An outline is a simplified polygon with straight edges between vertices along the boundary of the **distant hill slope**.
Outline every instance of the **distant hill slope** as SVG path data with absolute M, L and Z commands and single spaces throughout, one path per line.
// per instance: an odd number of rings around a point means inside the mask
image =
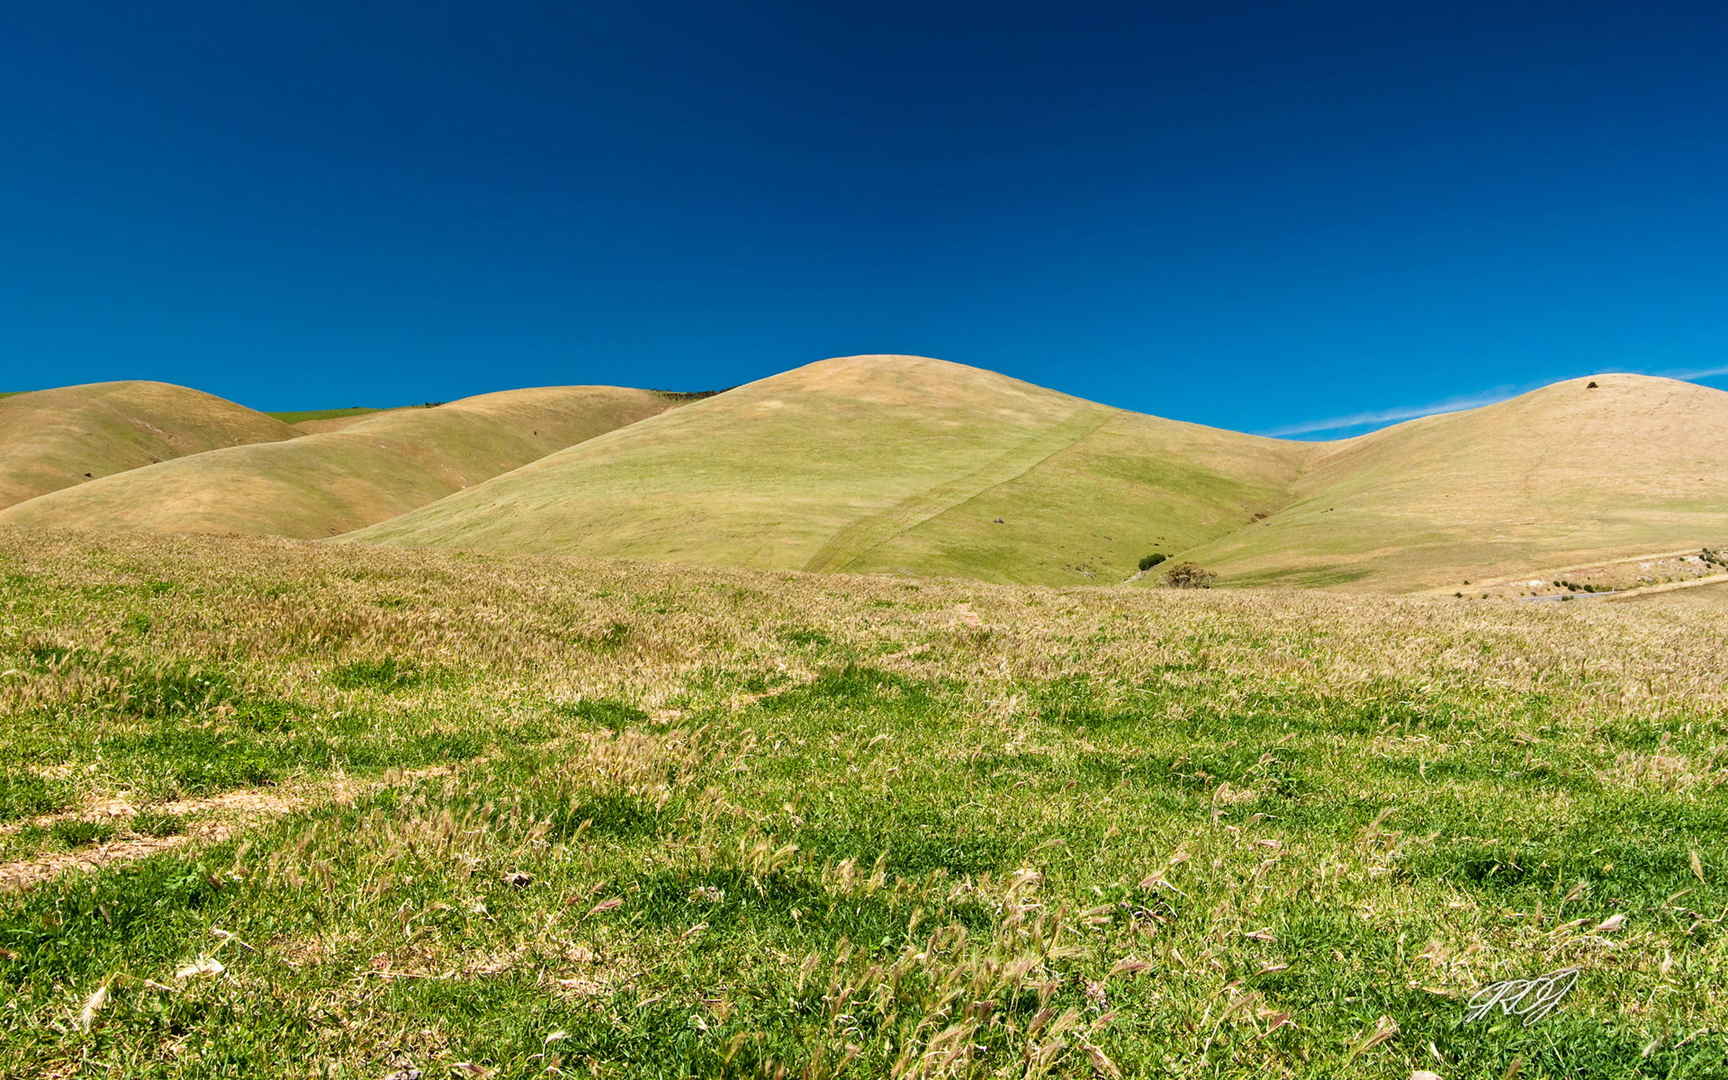
M 1304 443 L 1256 437 L 1112 409 L 981 369 L 915 356 L 856 356 L 825 360 L 709 397 L 605 387 L 561 387 L 487 394 L 440 406 L 311 417 L 316 434 L 196 391 L 154 383 L 116 383 L 34 392 L 0 400 L 0 503 L 0 525 L 262 534 L 311 539 L 821 571 L 883 572 L 1039 584 L 1115 584 L 1129 579 L 1140 556 L 1157 551 L 1216 570 L 1225 586 L 1286 585 L 1384 591 L 1514 591 L 1525 581 L 1728 543 L 1728 393 L 1674 380 L 1617 374 L 1563 382 L 1494 406 L 1418 420 L 1336 443 Z
M 1475 578 L 1728 541 L 1728 392 L 1668 379 L 1620 374 L 1562 382 L 1496 405 L 1418 420 L 1332 445 L 1294 486 L 1292 504 L 1261 522 L 1182 553 L 1239 584 L 1344 585 L 1389 590 L 1455 584 Z
M 0 512 L 0 525 L 88 528 L 132 528 L 172 532 L 230 532 L 315 539 L 354 529 L 413 509 L 552 452 L 661 412 L 673 403 L 654 392 L 612 387 L 555 387 L 486 394 L 435 407 L 389 411 L 365 417 L 342 429 L 267 444 L 233 447 L 166 462 L 32 500 Z M 294 430 L 281 424 L 286 439 Z
M 315 410 L 273 411 L 268 414 L 290 425 L 300 434 L 309 434 L 343 429 L 387 410 L 368 407 L 347 407 Z
M 292 438 L 295 430 L 278 420 L 201 391 L 159 382 L 121 381 L 74 386 L 7 395 L 0 402 L 0 507 L 125 471 L 218 448 Z
M 577 446 L 345 538 L 361 542 L 513 552 L 557 552 L 754 567 L 945 574 L 1032 583 L 1120 582 L 1147 551 L 1197 546 L 1277 507 L 1316 447 L 1232 433 L 1111 409 L 980 369 L 915 356 L 857 356 L 822 361 L 700 401 Z

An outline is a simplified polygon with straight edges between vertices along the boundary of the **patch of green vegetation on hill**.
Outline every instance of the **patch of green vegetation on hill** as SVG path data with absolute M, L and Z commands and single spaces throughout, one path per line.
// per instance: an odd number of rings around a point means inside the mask
M 307 421 L 339 419 L 366 415 L 382 411 L 376 408 L 355 406 L 346 408 L 290 411 L 274 411 L 266 413 L 290 425 Z
M 1722 719 L 1713 664 L 1728 642 L 1716 613 L 1622 605 L 1483 606 L 1331 594 L 1048 589 L 243 541 L 2 533 L 0 710 L 43 719 L 2 730 L 0 882 L 0 907 L 0 971 L 14 1020 L 0 1029 L 0 1057 L 17 1076 L 42 1075 L 82 1059 L 124 1076 L 543 1075 L 548 1068 L 633 1075 L 892 1075 L 898 1063 L 942 1062 L 947 1076 L 1166 1076 L 1185 1079 L 1444 1077 L 1711 1077 L 1728 1051 L 1727 959 L 1715 914 L 1728 907 L 1728 809 L 1721 805 Z M 1482 984 L 1578 966 L 1579 986 L 1546 1021 L 1462 1023 L 1463 1003 Z

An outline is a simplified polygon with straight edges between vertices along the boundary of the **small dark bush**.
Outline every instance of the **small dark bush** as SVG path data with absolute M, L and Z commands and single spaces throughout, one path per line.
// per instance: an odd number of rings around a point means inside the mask
M 142 810 L 133 817 L 131 824 L 132 831 L 142 836 L 163 837 L 183 834 L 185 830 L 185 824 L 180 816 L 160 810 Z
M 624 702 L 601 698 L 597 699 L 580 699 L 568 702 L 560 702 L 553 706 L 553 711 L 565 717 L 603 726 L 615 732 L 646 722 L 649 718 L 645 712 Z
M 1162 553 L 1154 553 L 1143 556 L 1139 561 L 1138 569 L 1143 572 L 1148 570 L 1166 561 L 1168 556 Z
M 1215 573 L 1191 563 L 1181 563 L 1170 569 L 1165 575 L 1165 581 L 1170 587 L 1195 589 L 1210 588 L 1217 578 Z
M 51 831 L 56 840 L 66 848 L 74 848 L 105 841 L 112 838 L 116 831 L 113 825 L 104 822 L 69 819 L 57 822 L 52 826 Z
M 334 669 L 329 677 L 332 684 L 342 689 L 371 689 L 388 692 L 411 688 L 429 681 L 429 675 L 416 664 L 389 657 L 375 661 L 357 661 Z

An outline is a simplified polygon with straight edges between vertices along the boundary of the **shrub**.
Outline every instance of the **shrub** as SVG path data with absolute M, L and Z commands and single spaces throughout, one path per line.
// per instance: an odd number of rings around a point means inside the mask
M 112 838 L 116 831 L 114 826 L 106 822 L 68 819 L 53 823 L 51 831 L 56 840 L 68 849 L 106 841 Z
M 600 698 L 584 699 L 555 703 L 552 710 L 562 716 L 603 726 L 615 732 L 646 722 L 649 718 L 645 712 L 629 704 L 611 699 Z
M 1154 567 L 1167 560 L 1168 556 L 1162 553 L 1153 553 L 1141 557 L 1138 563 L 1138 569 L 1143 572 L 1149 570 Z
M 429 675 L 416 664 L 387 657 L 376 661 L 357 661 L 334 669 L 329 676 L 331 683 L 341 689 L 372 689 L 384 692 L 391 692 L 411 688 L 428 681 Z
M 132 831 L 142 836 L 161 837 L 179 835 L 185 832 L 185 824 L 180 816 L 165 811 L 146 809 L 138 812 L 133 818 L 131 824 Z
M 1210 588 L 1217 577 L 1215 573 L 1191 563 L 1181 563 L 1169 570 L 1165 575 L 1165 581 L 1171 587 L 1197 589 Z

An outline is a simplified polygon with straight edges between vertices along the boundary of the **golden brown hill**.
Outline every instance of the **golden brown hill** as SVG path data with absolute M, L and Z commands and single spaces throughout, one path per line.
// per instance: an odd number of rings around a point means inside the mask
M 572 448 L 348 537 L 362 542 L 475 548 L 503 552 L 557 552 L 726 565 L 947 575 L 1037 583 L 1120 582 L 1148 550 L 1189 547 L 1226 532 L 1258 510 L 1275 508 L 1314 448 L 1120 411 L 976 368 L 915 356 L 859 356 L 825 360 L 727 392 Z
M 0 524 L 37 527 L 130 528 L 169 532 L 241 533 L 310 538 L 329 536 L 398 515 L 559 449 L 658 413 L 672 403 L 651 391 L 609 387 L 552 387 L 480 395 L 432 408 L 401 409 L 369 416 L 345 428 L 269 444 L 235 447 L 167 462 L 22 503 L 0 513 Z
M 130 470 L 218 448 L 288 439 L 296 432 L 278 420 L 207 393 L 161 382 L 119 381 L 28 392 L 0 399 L 0 509 L 48 493 Z
M 1417 420 L 1330 446 L 1292 487 L 1293 504 L 1265 520 L 1183 554 L 1240 584 L 1333 584 L 1387 590 L 1445 586 L 1528 570 L 1537 578 L 1545 568 L 1723 543 L 1728 532 L 1728 392 L 1670 379 L 1617 373 L 1561 382 L 1496 405 Z

